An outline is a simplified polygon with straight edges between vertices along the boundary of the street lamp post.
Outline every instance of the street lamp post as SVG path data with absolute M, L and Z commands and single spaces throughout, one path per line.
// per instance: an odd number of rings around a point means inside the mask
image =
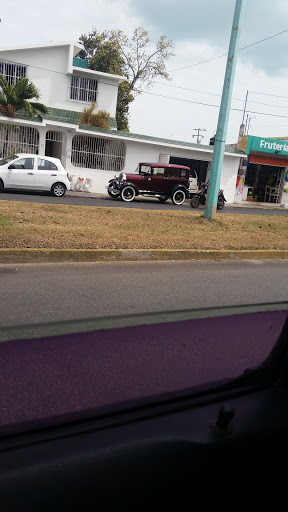
M 244 9 L 245 0 L 236 0 L 233 22 L 232 27 L 224 81 L 220 108 L 211 166 L 206 204 L 204 216 L 209 219 L 215 219 L 216 215 L 217 201 L 224 155 L 227 130 L 235 72 L 240 32 Z

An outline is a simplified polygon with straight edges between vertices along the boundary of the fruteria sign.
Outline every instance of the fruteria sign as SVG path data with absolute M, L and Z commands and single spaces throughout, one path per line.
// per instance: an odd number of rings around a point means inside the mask
M 252 136 L 248 136 L 246 152 L 248 155 L 252 151 L 277 154 L 284 155 L 288 156 L 288 141 L 271 139 Z

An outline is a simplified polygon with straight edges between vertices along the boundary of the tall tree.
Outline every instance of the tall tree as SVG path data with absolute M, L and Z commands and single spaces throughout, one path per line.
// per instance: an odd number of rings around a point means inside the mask
M 39 100 L 40 96 L 36 87 L 28 78 L 22 78 L 14 85 L 10 85 L 4 77 L 0 75 L 0 110 L 2 114 L 8 117 L 14 117 L 19 112 L 25 112 L 30 117 L 38 113 L 47 113 L 48 109 L 45 105 L 31 100 Z
M 84 45 L 84 50 L 79 53 L 80 57 L 89 58 L 89 68 L 95 70 L 125 76 L 127 80 L 119 85 L 116 115 L 118 130 L 124 130 L 129 131 L 129 108 L 130 104 L 135 98 L 137 94 L 141 94 L 145 88 L 149 89 L 156 77 L 169 78 L 166 68 L 166 62 L 173 54 L 170 50 L 174 47 L 173 43 L 162 35 L 154 47 L 150 45 L 151 41 L 147 31 L 142 27 L 137 27 L 134 31 L 132 39 L 130 39 L 120 30 L 114 30 L 101 32 L 94 28 L 90 34 L 80 36 L 80 42 Z

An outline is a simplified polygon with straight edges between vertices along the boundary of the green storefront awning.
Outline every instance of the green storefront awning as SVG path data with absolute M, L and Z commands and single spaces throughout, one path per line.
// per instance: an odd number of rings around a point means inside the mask
M 248 136 L 247 146 L 246 149 L 246 153 L 249 154 L 253 151 L 253 152 L 266 153 L 283 155 L 288 156 L 288 141 L 282 140 L 278 140 L 267 138 L 262 137 Z

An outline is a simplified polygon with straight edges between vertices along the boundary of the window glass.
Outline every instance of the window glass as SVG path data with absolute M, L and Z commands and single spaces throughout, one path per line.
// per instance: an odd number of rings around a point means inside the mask
M 21 78 L 26 76 L 26 66 L 20 64 L 16 64 L 12 63 L 2 60 L 0 60 L 0 75 L 2 75 L 7 81 L 9 85 L 15 85 Z
M 5 165 L 11 161 L 16 159 L 18 157 L 15 155 L 10 156 L 5 158 L 0 159 L 0 166 L 1 166 Z
M 58 170 L 57 166 L 52 162 L 48 161 L 44 159 L 39 159 L 38 157 L 38 170 Z
M 14 169 L 30 169 L 30 170 L 34 168 L 34 158 L 24 158 L 18 160 L 12 164 Z
M 168 177 L 178 177 L 179 175 L 179 169 L 175 168 L 168 168 Z
M 85 102 L 95 102 L 97 94 L 97 80 L 87 78 L 73 75 L 71 76 L 70 89 L 70 99 Z
M 153 168 L 153 175 L 156 176 L 164 176 L 165 170 L 165 168 L 160 168 L 161 167 L 157 168 Z
M 151 175 L 151 167 L 147 165 L 142 165 L 140 169 L 140 174 L 143 175 Z
M 182 177 L 186 178 L 187 174 L 187 171 L 184 169 L 182 169 L 180 175 Z M 192 177 L 191 175 L 190 177 Z

